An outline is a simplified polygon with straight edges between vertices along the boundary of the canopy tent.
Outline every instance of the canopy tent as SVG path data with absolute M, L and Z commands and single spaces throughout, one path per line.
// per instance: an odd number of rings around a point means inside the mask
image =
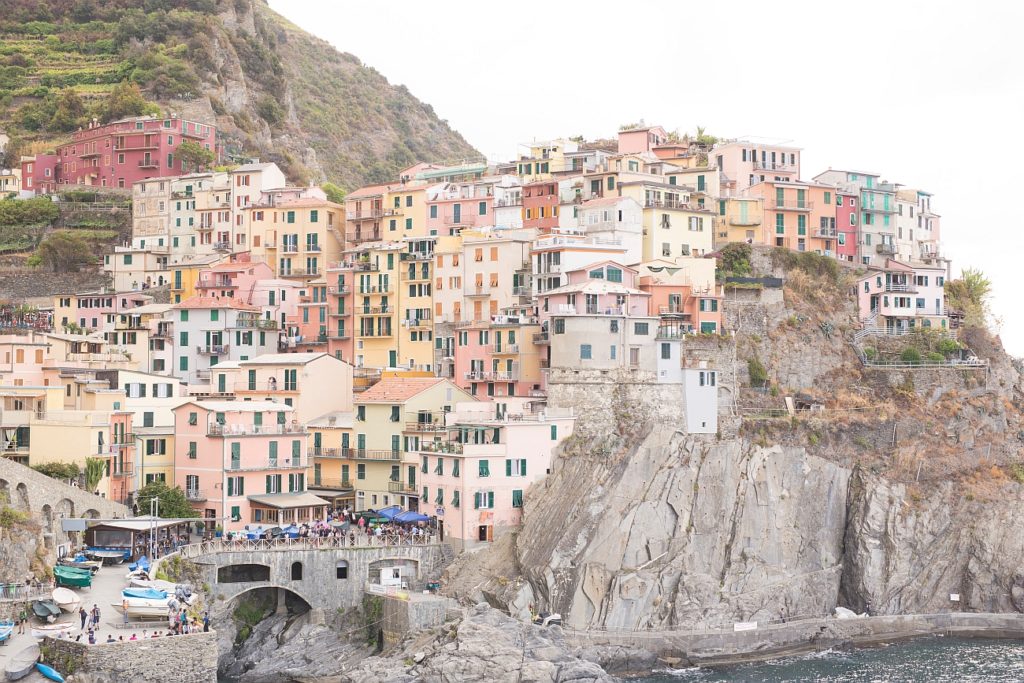
M 386 518 L 390 521 L 394 520 L 394 518 L 402 512 L 402 508 L 397 505 L 392 505 L 379 510 L 376 512 L 377 516 Z
M 412 511 L 405 511 L 395 516 L 393 521 L 401 523 L 413 523 L 429 521 L 429 517 L 420 513 Z

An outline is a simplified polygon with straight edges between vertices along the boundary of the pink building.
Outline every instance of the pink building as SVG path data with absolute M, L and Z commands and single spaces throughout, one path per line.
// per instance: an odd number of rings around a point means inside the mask
M 427 191 L 427 215 L 426 226 L 428 235 L 453 235 L 464 229 L 490 226 L 494 225 L 493 194 L 492 185 L 479 183 L 458 185 L 449 183 Z
M 927 328 L 948 329 L 949 322 L 945 308 L 944 288 L 946 273 L 945 266 L 920 263 L 904 263 L 888 258 L 882 268 L 873 268 L 857 281 L 856 290 L 860 317 L 866 328 L 874 328 L 889 334 L 904 334 L 915 329 Z
M 40 154 L 33 157 L 22 157 L 21 161 L 22 177 L 22 191 L 33 192 L 37 194 L 46 194 L 55 192 L 57 183 L 57 171 L 60 159 L 57 154 Z
M 285 332 L 280 341 L 281 351 L 292 353 L 327 351 L 328 336 L 327 319 L 328 306 L 327 301 L 328 286 L 321 281 L 310 284 L 301 290 L 298 298 L 296 312 L 285 317 Z
M 758 183 L 769 182 L 792 182 L 800 179 L 800 161 L 802 149 L 797 148 L 762 144 L 739 140 L 717 145 L 710 154 L 722 175 L 722 188 L 725 196 L 741 196 L 744 191 Z
M 435 513 L 445 541 L 461 548 L 468 548 L 492 541 L 500 535 L 519 526 L 525 497 L 531 484 L 545 477 L 549 473 L 553 450 L 573 431 L 574 418 L 570 412 L 536 411 L 528 399 L 510 399 L 501 403 L 456 403 L 454 412 L 446 413 L 446 437 L 422 442 L 420 451 L 421 505 Z
M 196 294 L 200 296 L 238 298 L 253 305 L 251 298 L 257 282 L 273 278 L 273 269 L 265 262 L 251 262 L 247 254 L 237 256 L 229 262 L 221 263 L 200 271 L 196 286 Z
M 613 261 L 600 261 L 581 268 L 567 271 L 568 284 L 539 294 L 539 320 L 546 330 L 552 316 L 577 315 L 613 315 L 635 317 L 648 315 L 648 301 L 651 294 L 639 290 L 637 286 L 637 270 Z
M 532 315 L 527 315 L 525 309 L 516 312 L 510 309 L 501 315 L 493 316 L 490 321 L 476 322 L 468 326 L 456 329 L 453 348 L 454 374 L 451 380 L 479 399 L 499 400 L 505 397 L 521 396 L 536 396 L 543 392 L 546 384 L 543 370 L 546 366 L 546 351 L 535 345 L 534 340 L 540 331 L 539 319 Z
M 847 192 L 836 189 L 836 215 L 837 253 L 838 259 L 850 262 L 857 262 L 858 246 L 858 196 L 857 192 Z
M 620 131 L 618 135 L 618 154 L 632 154 L 649 152 L 668 141 L 668 135 L 664 128 L 657 126 L 634 128 Z
M 191 141 L 216 154 L 216 128 L 210 125 L 178 118 L 173 115 L 169 118 L 135 117 L 100 125 L 92 125 L 73 134 L 71 142 L 57 147 L 58 164 L 55 169 L 57 183 L 106 187 L 130 188 L 133 183 L 150 178 L 182 175 L 193 170 L 175 156 L 175 151 L 184 141 Z M 48 164 L 48 158 L 44 155 L 41 159 L 44 171 Z
M 305 474 L 309 466 L 306 447 L 307 428 L 297 420 L 292 406 L 271 401 L 191 401 L 174 408 L 175 438 L 175 484 L 183 488 L 188 499 L 204 518 L 221 524 L 225 530 L 240 530 L 247 524 L 290 524 L 322 519 L 328 502 L 306 492 Z

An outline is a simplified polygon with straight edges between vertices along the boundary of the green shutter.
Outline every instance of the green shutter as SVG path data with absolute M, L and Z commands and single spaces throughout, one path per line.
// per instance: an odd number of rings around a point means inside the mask
M 550 436 L 551 440 L 557 440 L 557 425 L 551 425 L 550 430 Z
M 494 506 L 494 492 L 489 492 L 487 493 L 488 503 L 488 508 L 493 510 Z
M 479 492 L 475 492 L 474 495 L 474 509 L 478 509 L 480 508 L 481 500 L 481 493 Z
M 235 495 L 234 488 L 234 477 L 228 477 L 227 484 L 228 482 L 227 492 L 228 497 Z
M 272 491 L 272 475 L 266 475 L 266 493 L 271 493 Z
M 512 474 L 512 459 L 506 459 L 505 462 L 506 476 L 511 478 Z

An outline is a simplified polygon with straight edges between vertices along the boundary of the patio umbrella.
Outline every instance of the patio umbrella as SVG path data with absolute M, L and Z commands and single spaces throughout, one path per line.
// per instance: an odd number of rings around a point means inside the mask
M 378 510 L 376 514 L 380 517 L 383 517 L 389 520 L 394 520 L 402 511 L 402 507 L 395 505 L 394 505 Z
M 429 517 L 420 513 L 412 511 L 407 511 L 401 513 L 394 517 L 394 521 L 402 523 L 410 523 L 425 522 L 429 520 Z

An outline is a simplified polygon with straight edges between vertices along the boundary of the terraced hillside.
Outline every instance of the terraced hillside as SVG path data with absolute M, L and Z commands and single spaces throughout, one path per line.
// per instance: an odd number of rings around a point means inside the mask
M 351 55 L 341 53 L 275 14 L 260 0 L 5 0 L 0 15 L 0 128 L 15 140 L 0 165 L 13 163 L 19 154 L 47 150 L 93 118 L 102 121 L 142 113 L 168 111 L 217 123 L 225 149 L 235 155 L 276 161 L 297 181 L 330 180 L 348 189 L 393 177 L 398 168 L 416 161 L 454 161 L 478 157 L 478 153 L 426 105 Z

